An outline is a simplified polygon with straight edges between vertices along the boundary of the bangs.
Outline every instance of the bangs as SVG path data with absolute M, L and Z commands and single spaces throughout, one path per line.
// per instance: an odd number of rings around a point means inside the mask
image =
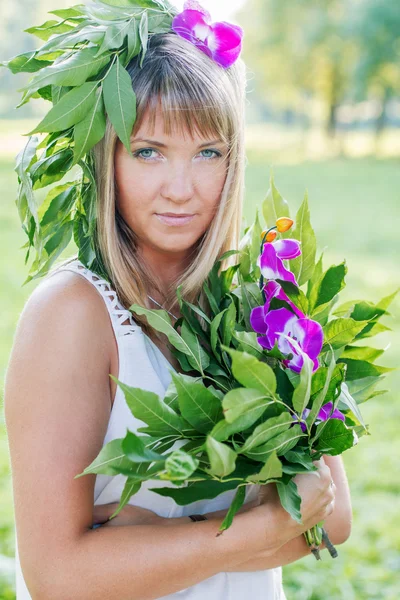
M 132 79 L 137 101 L 137 113 L 133 133 L 140 128 L 146 114 L 148 118 L 150 130 L 154 130 L 157 111 L 160 107 L 164 122 L 164 133 L 169 136 L 177 133 L 185 135 L 187 133 L 193 138 L 196 134 L 201 137 L 213 137 L 221 139 L 228 147 L 232 145 L 235 119 L 235 115 L 229 115 L 231 104 L 226 96 L 228 87 L 219 80 L 226 76 L 215 64 L 208 65 L 198 49 L 193 46 L 193 57 L 187 42 L 172 34 L 177 44 L 184 42 L 186 53 L 168 52 L 166 48 L 159 47 L 157 52 L 149 52 L 141 69 L 135 63 L 128 68 Z M 153 42 L 157 47 L 157 42 Z

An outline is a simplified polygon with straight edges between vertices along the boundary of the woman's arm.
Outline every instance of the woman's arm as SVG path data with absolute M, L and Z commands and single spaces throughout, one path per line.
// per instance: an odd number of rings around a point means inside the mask
M 111 347 L 113 335 L 106 309 L 97 291 L 79 275 L 64 272 L 56 275 L 38 286 L 29 300 L 20 318 L 8 367 L 5 390 L 5 413 L 11 462 L 18 549 L 24 577 L 33 600 L 68 600 L 72 598 L 106 600 L 152 600 L 193 585 L 219 572 L 234 568 L 270 544 L 271 551 L 299 533 L 279 520 L 268 507 L 256 507 L 257 519 L 249 512 L 238 517 L 230 530 L 217 538 L 217 522 L 184 523 L 168 529 L 159 524 L 130 527 L 107 527 L 91 530 L 95 475 L 74 479 L 98 454 L 102 446 L 109 419 L 111 403 L 109 380 Z M 282 530 L 288 538 L 282 538 Z
M 324 459 L 329 468 L 336 486 L 334 511 L 325 519 L 324 526 L 332 543 L 336 545 L 342 544 L 348 539 L 351 529 L 351 502 L 348 484 L 343 464 L 342 457 L 331 457 L 325 455 Z M 286 565 L 296 561 L 311 553 L 303 535 L 294 538 L 275 550 L 275 552 L 261 550 L 253 555 L 250 559 L 224 570 L 230 572 L 264 570 Z M 127 505 L 117 517 L 106 523 L 105 527 L 114 526 L 158 523 L 167 527 L 174 527 L 179 524 L 192 523 L 190 517 L 164 518 L 160 517 L 151 511 L 135 506 Z M 111 516 L 118 506 L 118 502 L 106 505 L 94 506 L 94 512 L 95 522 L 105 522 Z M 270 485 L 267 492 L 264 496 L 271 505 L 280 506 L 280 501 L 275 486 Z M 226 514 L 227 509 L 206 513 L 207 518 L 216 522 L 218 528 Z M 238 514 L 242 514 L 257 506 L 257 499 L 244 504 Z M 192 527 L 197 527 L 199 523 L 193 523 Z M 325 549 L 323 542 L 320 549 Z

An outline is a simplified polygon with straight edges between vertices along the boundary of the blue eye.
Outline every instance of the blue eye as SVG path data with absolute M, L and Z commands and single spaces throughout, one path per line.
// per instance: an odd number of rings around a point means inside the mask
M 222 154 L 220 152 L 216 150 L 207 149 L 202 151 L 203 152 L 210 152 L 214 154 L 214 156 L 209 156 L 203 158 L 218 158 L 222 156 Z
M 148 162 L 155 160 L 155 157 L 150 156 L 152 152 L 158 153 L 155 149 L 151 148 L 144 148 L 140 149 L 133 153 L 133 157 L 140 158 Z M 202 153 L 212 153 L 212 155 L 204 156 L 201 158 L 205 159 L 209 159 L 220 158 L 223 154 L 217 150 L 207 149 L 200 152 Z M 146 155 L 143 153 L 150 153 L 150 155 Z
M 143 156 L 142 153 L 147 152 L 151 152 L 149 153 L 155 152 L 155 150 L 151 148 L 144 148 L 146 149 L 141 149 L 135 152 L 134 155 L 136 157 L 140 157 L 146 160 L 153 160 L 149 157 L 151 156 Z

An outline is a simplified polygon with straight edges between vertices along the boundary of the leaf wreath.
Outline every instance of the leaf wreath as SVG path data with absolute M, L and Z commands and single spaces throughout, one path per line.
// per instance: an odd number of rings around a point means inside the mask
M 27 265 L 32 247 L 36 253 L 24 285 L 34 279 L 44 276 L 73 238 L 78 248 L 78 257 L 84 265 L 107 278 L 96 244 L 96 192 L 93 157 L 90 151 L 105 135 L 107 115 L 120 139 L 131 155 L 129 139 L 136 119 L 136 97 L 126 67 L 133 58 L 140 55 L 140 68 L 146 54 L 149 35 L 171 31 L 172 18 L 177 14 L 177 9 L 166 0 L 93 0 L 87 4 L 51 11 L 57 18 L 26 30 L 45 42 L 39 49 L 18 55 L 0 64 L 14 73 L 33 73 L 32 77 L 26 86 L 19 90 L 23 95 L 17 109 L 33 98 L 42 98 L 52 103 L 52 107 L 39 124 L 30 132 L 26 145 L 17 156 L 15 169 L 19 185 L 16 203 L 20 220 L 28 239 L 23 248 L 27 248 L 25 260 Z M 75 173 L 77 167 L 79 173 L 73 181 L 53 186 L 40 204 L 34 191 L 61 181 L 72 169 Z M 47 134 L 41 140 L 36 134 Z

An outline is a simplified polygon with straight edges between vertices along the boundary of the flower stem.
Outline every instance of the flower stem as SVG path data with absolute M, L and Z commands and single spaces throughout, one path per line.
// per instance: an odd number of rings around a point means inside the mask
M 310 549 L 313 554 L 317 560 L 321 560 L 320 551 L 320 546 L 323 541 L 330 554 L 332 558 L 336 558 L 338 556 L 338 552 L 331 542 L 327 533 L 326 530 L 318 525 L 316 525 L 307 531 L 303 534 Z
M 269 233 L 274 230 L 277 229 L 277 225 L 272 227 L 266 231 L 263 237 L 260 248 L 260 254 L 262 254 L 265 241 Z M 259 283 L 259 288 L 262 292 L 264 302 L 265 304 L 266 298 L 265 293 L 263 289 L 264 283 L 264 279 L 263 275 L 261 275 Z
M 322 539 L 332 558 L 336 558 L 338 555 L 338 553 L 336 549 L 333 545 L 329 538 L 328 534 L 324 528 L 322 528 Z

